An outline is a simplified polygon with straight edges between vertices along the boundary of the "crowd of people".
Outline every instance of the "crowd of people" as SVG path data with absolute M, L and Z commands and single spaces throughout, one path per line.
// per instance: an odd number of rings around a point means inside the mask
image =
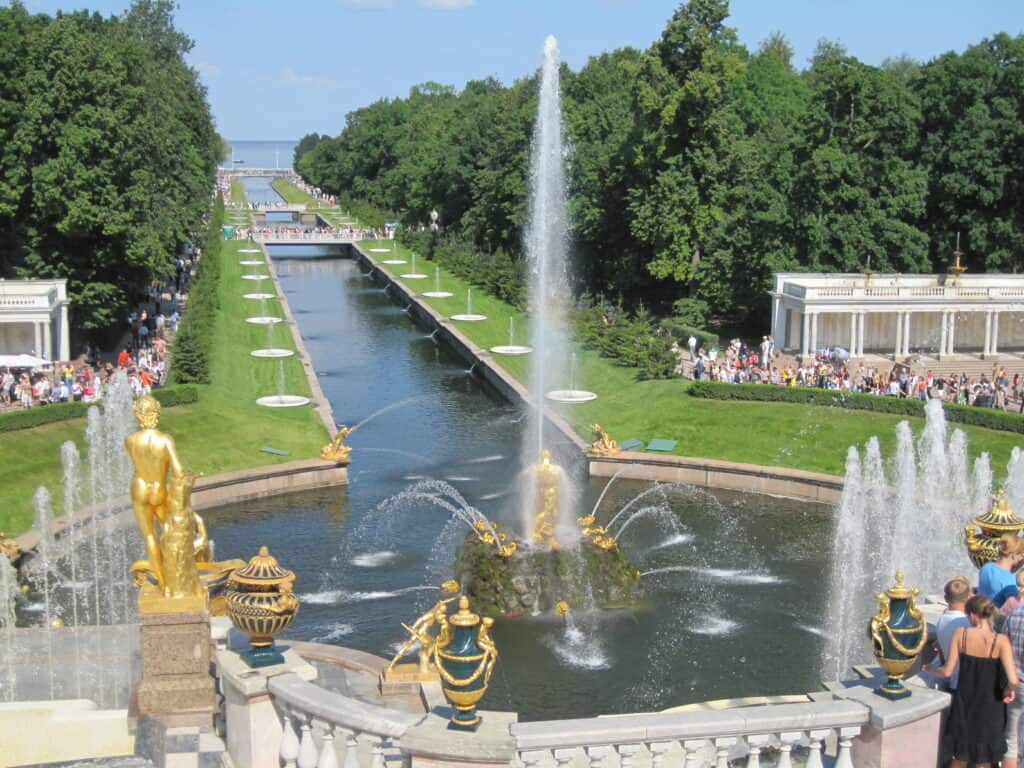
M 942 742 L 954 768 L 964 768 L 968 765 L 1018 768 L 1020 755 L 1020 726 L 1024 711 L 1024 571 L 1016 572 L 1024 561 L 1024 541 L 1015 534 L 1005 534 L 1000 542 L 998 559 L 981 567 L 976 594 L 965 576 L 956 576 L 946 583 L 944 593 L 947 608 L 936 623 L 935 663 L 925 667 L 952 696 Z
M 850 364 L 849 355 L 843 350 L 820 350 L 802 360 L 779 364 L 780 355 L 771 336 L 764 336 L 760 345 L 754 349 L 739 339 L 733 339 L 722 351 L 715 346 L 708 349 L 697 346 L 697 339 L 691 335 L 688 346 L 694 379 L 729 383 L 755 383 L 799 387 L 812 387 L 843 392 L 921 399 L 938 399 L 946 402 L 1007 410 L 1012 407 L 1024 413 L 1024 383 L 1019 373 L 1010 378 L 1004 368 L 994 367 L 991 377 L 983 374 L 975 378 L 966 373 L 945 377 L 934 375 L 932 371 L 916 371 L 906 365 L 896 364 L 885 370 L 859 362 L 855 367 Z
M 105 385 L 121 370 L 127 375 L 130 388 L 135 396 L 140 396 L 163 384 L 166 378 L 168 359 L 168 341 L 176 329 L 179 315 L 176 309 L 166 316 L 162 312 L 151 317 L 147 309 L 130 314 L 128 321 L 128 335 L 131 341 L 119 350 L 114 360 L 103 363 L 93 348 L 76 361 L 56 362 L 50 365 L 31 368 L 0 368 L 0 408 L 29 408 L 67 402 L 96 402 L 102 398 Z

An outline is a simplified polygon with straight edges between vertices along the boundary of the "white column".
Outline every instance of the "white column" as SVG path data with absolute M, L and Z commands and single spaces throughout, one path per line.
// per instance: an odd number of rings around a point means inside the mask
M 907 310 L 904 314 L 903 350 L 904 356 L 909 356 L 910 352 L 910 330 L 911 312 Z
M 866 312 L 859 312 L 858 327 L 858 356 L 863 357 L 865 352 L 864 348 L 865 344 Z
M 985 332 L 983 350 L 983 355 L 987 356 L 990 352 L 992 319 L 992 312 L 990 311 L 985 314 Z
M 948 312 L 943 312 L 941 316 L 940 329 L 940 343 L 937 353 L 939 357 L 943 356 L 947 354 Z
M 42 324 L 43 328 L 43 346 L 44 352 L 43 356 L 49 361 L 54 361 L 51 334 L 52 319 Z
M 816 353 L 818 346 L 818 336 L 819 314 L 816 312 L 812 314 L 811 321 L 811 350 L 812 354 Z
M 949 319 L 948 344 L 948 354 L 955 354 L 955 342 L 956 320 L 956 316 L 954 312 L 949 312 Z
M 851 324 L 851 335 L 849 347 L 850 356 L 854 358 L 857 354 L 857 326 L 858 316 L 856 312 L 851 312 L 850 316 Z
M 781 340 L 777 342 L 779 347 L 783 347 L 785 341 L 782 337 L 780 326 L 780 316 L 781 304 L 780 297 L 776 295 L 773 298 L 771 326 L 771 332 L 772 337 Z
M 998 355 L 999 329 L 999 321 L 1000 313 L 996 310 L 993 314 L 992 328 L 990 349 L 990 353 L 993 355 Z
M 41 356 L 42 352 L 42 342 L 41 323 L 37 322 L 33 322 L 34 334 L 34 346 L 33 353 L 37 356 Z
M 894 359 L 898 359 L 902 351 L 903 341 L 903 329 L 904 325 L 903 320 L 903 312 L 896 312 L 896 335 L 894 349 Z
M 68 317 L 68 310 L 67 301 L 61 304 L 60 327 L 59 334 L 60 344 L 60 359 L 66 361 L 71 360 L 70 347 L 70 335 Z
M 810 332 L 810 317 L 805 308 L 802 311 L 802 317 L 803 321 L 802 325 L 801 348 L 801 356 L 805 357 L 809 354 Z

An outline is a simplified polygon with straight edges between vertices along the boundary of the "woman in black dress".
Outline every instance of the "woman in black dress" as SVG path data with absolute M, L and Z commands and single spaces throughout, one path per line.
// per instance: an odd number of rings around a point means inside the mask
M 995 632 L 991 623 L 998 610 L 986 596 L 974 595 L 967 603 L 964 609 L 972 626 L 956 629 L 951 639 L 949 657 L 941 671 L 942 675 L 948 677 L 960 666 L 959 683 L 952 699 L 945 735 L 945 745 L 952 757 L 951 768 L 965 768 L 969 763 L 981 768 L 986 768 L 999 762 L 1006 752 L 1005 731 L 1007 716 L 1006 704 L 1013 701 L 1018 680 L 1012 649 L 1008 637 Z

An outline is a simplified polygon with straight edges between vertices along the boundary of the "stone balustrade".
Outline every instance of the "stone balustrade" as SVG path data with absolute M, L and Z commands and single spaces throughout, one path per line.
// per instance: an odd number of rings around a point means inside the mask
M 406 710 L 373 703 L 365 693 L 359 697 L 331 691 L 315 683 L 316 670 L 293 649 L 280 667 L 249 671 L 232 650 L 220 650 L 217 655 L 218 674 L 226 702 L 227 744 L 237 768 L 384 768 L 388 766 L 509 766 L 533 768 L 757 768 L 761 766 L 821 768 L 826 764 L 839 768 L 933 768 L 939 757 L 939 722 L 949 695 L 915 685 L 913 697 L 893 702 L 875 695 L 880 677 L 830 684 L 829 690 L 809 694 L 806 702 L 770 704 L 721 710 L 681 711 L 518 723 L 515 713 L 486 712 L 480 732 L 468 735 L 445 730 L 447 713 L 437 691 L 425 685 L 421 702 L 405 700 Z M 339 665 L 362 676 L 370 689 L 385 661 L 365 653 L 308 643 L 295 643 L 302 656 Z
M 835 768 L 852 768 L 852 741 L 870 721 L 870 709 L 856 702 L 839 700 L 761 706 L 720 711 L 628 715 L 616 717 L 524 723 L 512 725 L 519 761 L 528 768 L 639 768 L 649 766 L 653 768 L 724 768 L 746 758 L 742 765 L 756 767 L 771 754 L 771 763 L 779 768 L 788 768 L 796 763 L 811 768 L 821 768 L 826 744 L 835 744 Z

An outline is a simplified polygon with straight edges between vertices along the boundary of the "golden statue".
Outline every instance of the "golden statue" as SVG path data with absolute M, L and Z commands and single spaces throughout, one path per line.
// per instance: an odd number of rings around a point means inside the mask
M 161 592 L 165 591 L 165 578 L 162 553 L 157 538 L 157 524 L 165 524 L 168 512 L 168 490 L 165 484 L 169 470 L 173 478 L 180 478 L 184 471 L 176 452 L 173 437 L 157 430 L 161 405 L 152 397 L 147 395 L 138 399 L 133 407 L 141 429 L 125 437 L 125 445 L 135 470 L 129 487 L 133 512 L 143 538 L 147 558 L 132 565 L 131 571 L 136 574 L 136 584 L 140 583 L 140 573 L 150 573 Z M 189 551 L 193 549 L 190 541 Z
M 350 462 L 351 447 L 344 445 L 345 438 L 355 431 L 355 427 L 349 427 L 342 425 L 333 439 L 321 449 L 320 458 L 327 461 L 331 461 L 340 466 L 347 466 Z
M 392 684 L 402 685 L 436 680 L 438 676 L 430 661 L 437 641 L 448 636 L 447 605 L 457 599 L 460 584 L 452 579 L 441 584 L 442 591 L 453 596 L 439 601 L 427 612 L 420 616 L 411 626 L 401 623 L 410 636 L 395 654 L 383 673 L 381 679 L 382 689 L 386 692 L 387 687 Z M 401 664 L 401 659 L 418 644 L 418 664 Z M 436 626 L 436 634 L 432 634 L 431 629 Z
M 147 611 L 186 611 L 207 609 L 208 593 L 223 589 L 231 572 L 246 564 L 240 560 L 211 562 L 211 550 L 204 521 L 192 510 L 191 497 L 196 475 L 184 469 L 177 455 L 173 438 L 157 429 L 160 412 L 159 403 L 149 395 L 137 399 L 134 408 L 141 429 L 125 438 L 126 448 L 135 468 L 130 487 L 133 512 L 142 534 L 147 558 L 136 562 L 130 567 L 136 586 L 140 587 L 140 607 Z M 212 612 L 222 613 L 223 597 L 216 597 Z
M 535 467 L 537 488 L 536 506 L 537 514 L 534 520 L 532 535 L 533 540 L 547 543 L 552 550 L 559 549 L 555 537 L 560 515 L 559 500 L 559 486 L 562 474 L 561 468 L 551 461 L 551 452 L 544 448 L 541 453 L 541 462 Z
M 604 456 L 610 456 L 618 454 L 621 450 L 619 445 L 616 440 L 612 439 L 606 431 L 599 424 L 595 423 L 591 427 L 595 435 L 595 439 L 589 449 L 589 453 L 593 455 Z
M 556 604 L 555 608 L 557 615 L 564 620 L 570 611 L 570 607 L 566 600 L 561 600 Z

